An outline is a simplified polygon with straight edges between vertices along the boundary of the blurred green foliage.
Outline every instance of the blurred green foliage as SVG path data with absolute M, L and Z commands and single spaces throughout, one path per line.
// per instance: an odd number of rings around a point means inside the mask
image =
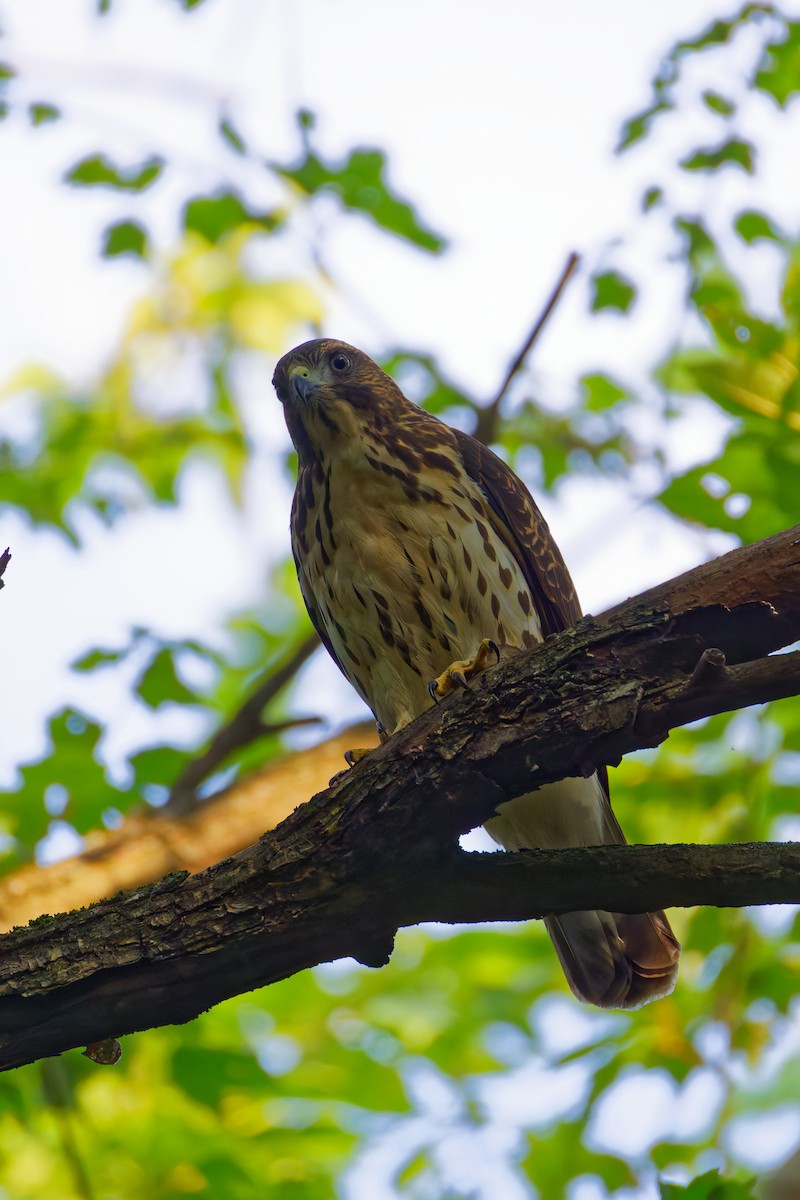
M 686 1186 L 664 1183 L 660 1185 L 661 1200 L 752 1200 L 754 1193 L 752 1184 L 722 1180 L 718 1171 L 714 1170 L 698 1177 Z
M 143 163 L 129 168 L 121 168 L 115 165 L 103 154 L 97 154 L 85 158 L 69 169 L 65 176 L 65 181 L 76 186 L 104 186 L 123 191 L 140 192 L 152 185 L 161 176 L 164 164 L 158 156 L 152 156 Z
M 386 160 L 382 151 L 370 149 L 353 150 L 341 164 L 328 164 L 309 149 L 299 165 L 279 168 L 281 174 L 309 196 L 319 193 L 328 193 L 337 197 L 345 209 L 366 214 L 380 227 L 432 252 L 441 251 L 445 245 L 444 239 L 423 225 L 411 205 L 392 194 L 384 178 Z
M 346 963 L 317 969 L 220 1006 L 188 1027 L 160 1029 L 126 1040 L 121 1065 L 102 1069 L 74 1054 L 0 1077 L 0 1195 L 10 1200 L 207 1197 L 319 1200 L 336 1196 L 474 1197 L 505 1195 L 610 1196 L 734 1200 L 771 1195 L 769 1179 L 754 1194 L 746 1150 L 756 1119 L 798 1109 L 798 1060 L 791 1050 L 800 981 L 800 919 L 791 912 L 773 922 L 746 910 L 677 912 L 674 918 L 686 952 L 676 994 L 634 1015 L 581 1011 L 571 998 L 540 926 L 404 931 L 389 966 L 377 972 Z M 769 4 L 749 4 L 664 53 L 647 108 L 624 124 L 618 148 L 632 154 L 668 114 L 691 127 L 699 112 L 722 123 L 719 140 L 686 145 L 642 193 L 642 222 L 660 222 L 685 279 L 686 328 L 641 386 L 598 369 L 570 381 L 569 395 L 554 401 L 531 379 L 496 432 L 496 444 L 537 489 L 552 490 L 574 473 L 630 475 L 645 466 L 661 481 L 651 499 L 678 520 L 752 541 L 793 523 L 800 512 L 800 243 L 746 195 L 732 221 L 676 203 L 675 179 L 735 168 L 744 183 L 758 179 L 760 154 L 734 127 L 758 95 L 785 110 L 800 91 L 800 24 Z M 25 513 L 31 529 L 56 529 L 79 547 L 82 509 L 112 524 L 142 506 L 174 506 L 188 462 L 202 456 L 240 505 L 249 443 L 236 367 L 251 353 L 272 361 L 298 334 L 322 323 L 321 281 L 270 272 L 257 254 L 323 195 L 419 250 L 441 253 L 446 243 L 388 183 L 385 155 L 361 148 L 334 160 L 311 143 L 315 120 L 301 112 L 297 161 L 266 168 L 286 186 L 283 207 L 267 210 L 226 179 L 182 200 L 179 242 L 167 252 L 155 249 L 145 218 L 136 213 L 104 231 L 101 254 L 137 258 L 148 278 L 112 360 L 82 389 L 35 365 L 5 383 L 4 395 L 24 400 L 35 419 L 33 432 L 0 441 L 1 502 Z M 284 565 L 262 610 L 233 616 L 220 642 L 170 641 L 137 627 L 123 646 L 87 647 L 72 665 L 80 673 L 127 671 L 134 703 L 155 710 L 172 704 L 203 718 L 194 745 L 146 745 L 132 754 L 126 779 L 108 776 L 102 721 L 71 708 L 48 715 L 48 749 L 40 761 L 20 765 L 18 786 L 0 799 L 0 863 L 5 872 L 35 857 L 57 820 L 81 835 L 144 803 L 160 803 L 212 728 L 232 716 L 250 686 L 308 630 L 290 565 Z M 615 807 L 632 841 L 742 841 L 784 836 L 796 818 L 800 760 L 800 704 L 787 703 L 679 729 L 659 751 L 631 755 L 614 774 Z M 452 383 L 432 357 L 401 346 L 386 354 L 385 365 L 431 412 L 473 428 L 480 401 Z M 69 185 L 120 189 L 133 206 L 169 172 L 158 154 L 126 167 L 100 152 L 65 170 Z M 606 261 L 590 264 L 587 306 L 600 320 L 625 318 L 647 301 L 627 258 L 624 271 Z M 670 423 L 705 406 L 724 422 L 721 443 L 708 460 L 677 472 L 665 448 Z M 755 48 L 749 79 L 733 71 L 730 90 L 683 88 L 686 63 L 697 73 L 744 35 Z M 201 364 L 202 393 L 176 406 L 152 382 L 188 363 Z M 779 299 L 770 309 L 746 287 L 749 260 L 768 251 Z M 274 736 L 242 749 L 227 764 L 225 780 L 245 772 L 281 749 Z M 224 108 L 216 126 L 233 157 L 259 160 Z M 0 66 L 0 116 L 15 104 L 16 66 Z M 32 127 L 69 117 L 43 100 L 28 110 Z M 636 1102 L 655 1087 L 661 1097 L 655 1118 L 645 1120 Z M 641 414 L 659 418 L 642 433 Z
M 591 309 L 596 312 L 610 309 L 625 313 L 629 311 L 635 299 L 636 293 L 635 286 L 627 279 L 615 271 L 604 271 L 593 276 L 591 281 L 593 289 L 593 293 L 591 301 Z
M 112 258 L 127 255 L 142 259 L 147 256 L 148 239 L 146 230 L 138 222 L 130 221 L 122 221 L 114 224 L 105 231 L 104 240 L 101 252 L 105 257 Z

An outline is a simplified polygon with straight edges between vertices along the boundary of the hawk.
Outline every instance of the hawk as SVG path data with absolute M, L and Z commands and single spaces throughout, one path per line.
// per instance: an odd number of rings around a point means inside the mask
M 571 578 L 545 521 L 524 484 L 505 463 L 474 438 L 439 421 L 408 400 L 394 381 L 360 350 L 337 340 L 315 339 L 299 346 L 279 360 L 273 380 L 298 457 L 298 475 L 291 516 L 292 545 L 301 591 L 311 619 L 332 658 L 375 715 L 383 737 L 405 726 L 435 701 L 485 667 L 500 645 L 527 648 L 574 623 L 582 614 Z M 581 1000 L 603 1007 L 636 1008 L 673 990 L 680 949 L 663 912 L 637 915 L 589 911 L 550 916 L 545 923 L 572 991 Z M 621 843 L 626 839 L 610 807 L 605 771 L 588 778 L 567 778 L 500 805 L 485 829 L 507 850 Z

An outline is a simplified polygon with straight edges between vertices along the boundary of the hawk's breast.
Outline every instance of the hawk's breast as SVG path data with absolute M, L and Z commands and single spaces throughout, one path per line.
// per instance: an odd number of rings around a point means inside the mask
M 410 487 L 407 472 L 399 479 L 364 456 L 344 462 L 333 459 L 320 471 L 316 487 L 294 509 L 293 540 L 303 594 L 311 601 L 345 675 L 390 733 L 430 706 L 427 684 L 453 661 L 473 655 L 482 637 L 522 647 L 541 639 L 540 623 L 523 573 L 501 538 L 494 531 L 494 517 L 478 485 L 461 470 L 457 476 L 423 469 Z

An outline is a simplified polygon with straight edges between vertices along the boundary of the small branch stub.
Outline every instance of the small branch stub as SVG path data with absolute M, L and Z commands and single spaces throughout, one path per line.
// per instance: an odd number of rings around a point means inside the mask
M 727 674 L 727 660 L 723 651 L 719 648 L 709 647 L 704 650 L 690 679 L 688 686 L 690 690 L 713 687 L 717 683 L 722 682 Z
M 122 1048 L 119 1042 L 113 1038 L 108 1038 L 96 1042 L 90 1043 L 82 1053 L 93 1062 L 99 1065 L 116 1065 L 122 1058 Z

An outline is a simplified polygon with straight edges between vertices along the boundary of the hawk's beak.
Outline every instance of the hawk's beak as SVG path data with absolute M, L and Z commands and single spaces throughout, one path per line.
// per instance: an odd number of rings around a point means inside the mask
M 291 387 L 297 399 L 304 404 L 308 403 L 311 393 L 317 385 L 314 381 L 299 374 L 294 374 L 291 379 Z

